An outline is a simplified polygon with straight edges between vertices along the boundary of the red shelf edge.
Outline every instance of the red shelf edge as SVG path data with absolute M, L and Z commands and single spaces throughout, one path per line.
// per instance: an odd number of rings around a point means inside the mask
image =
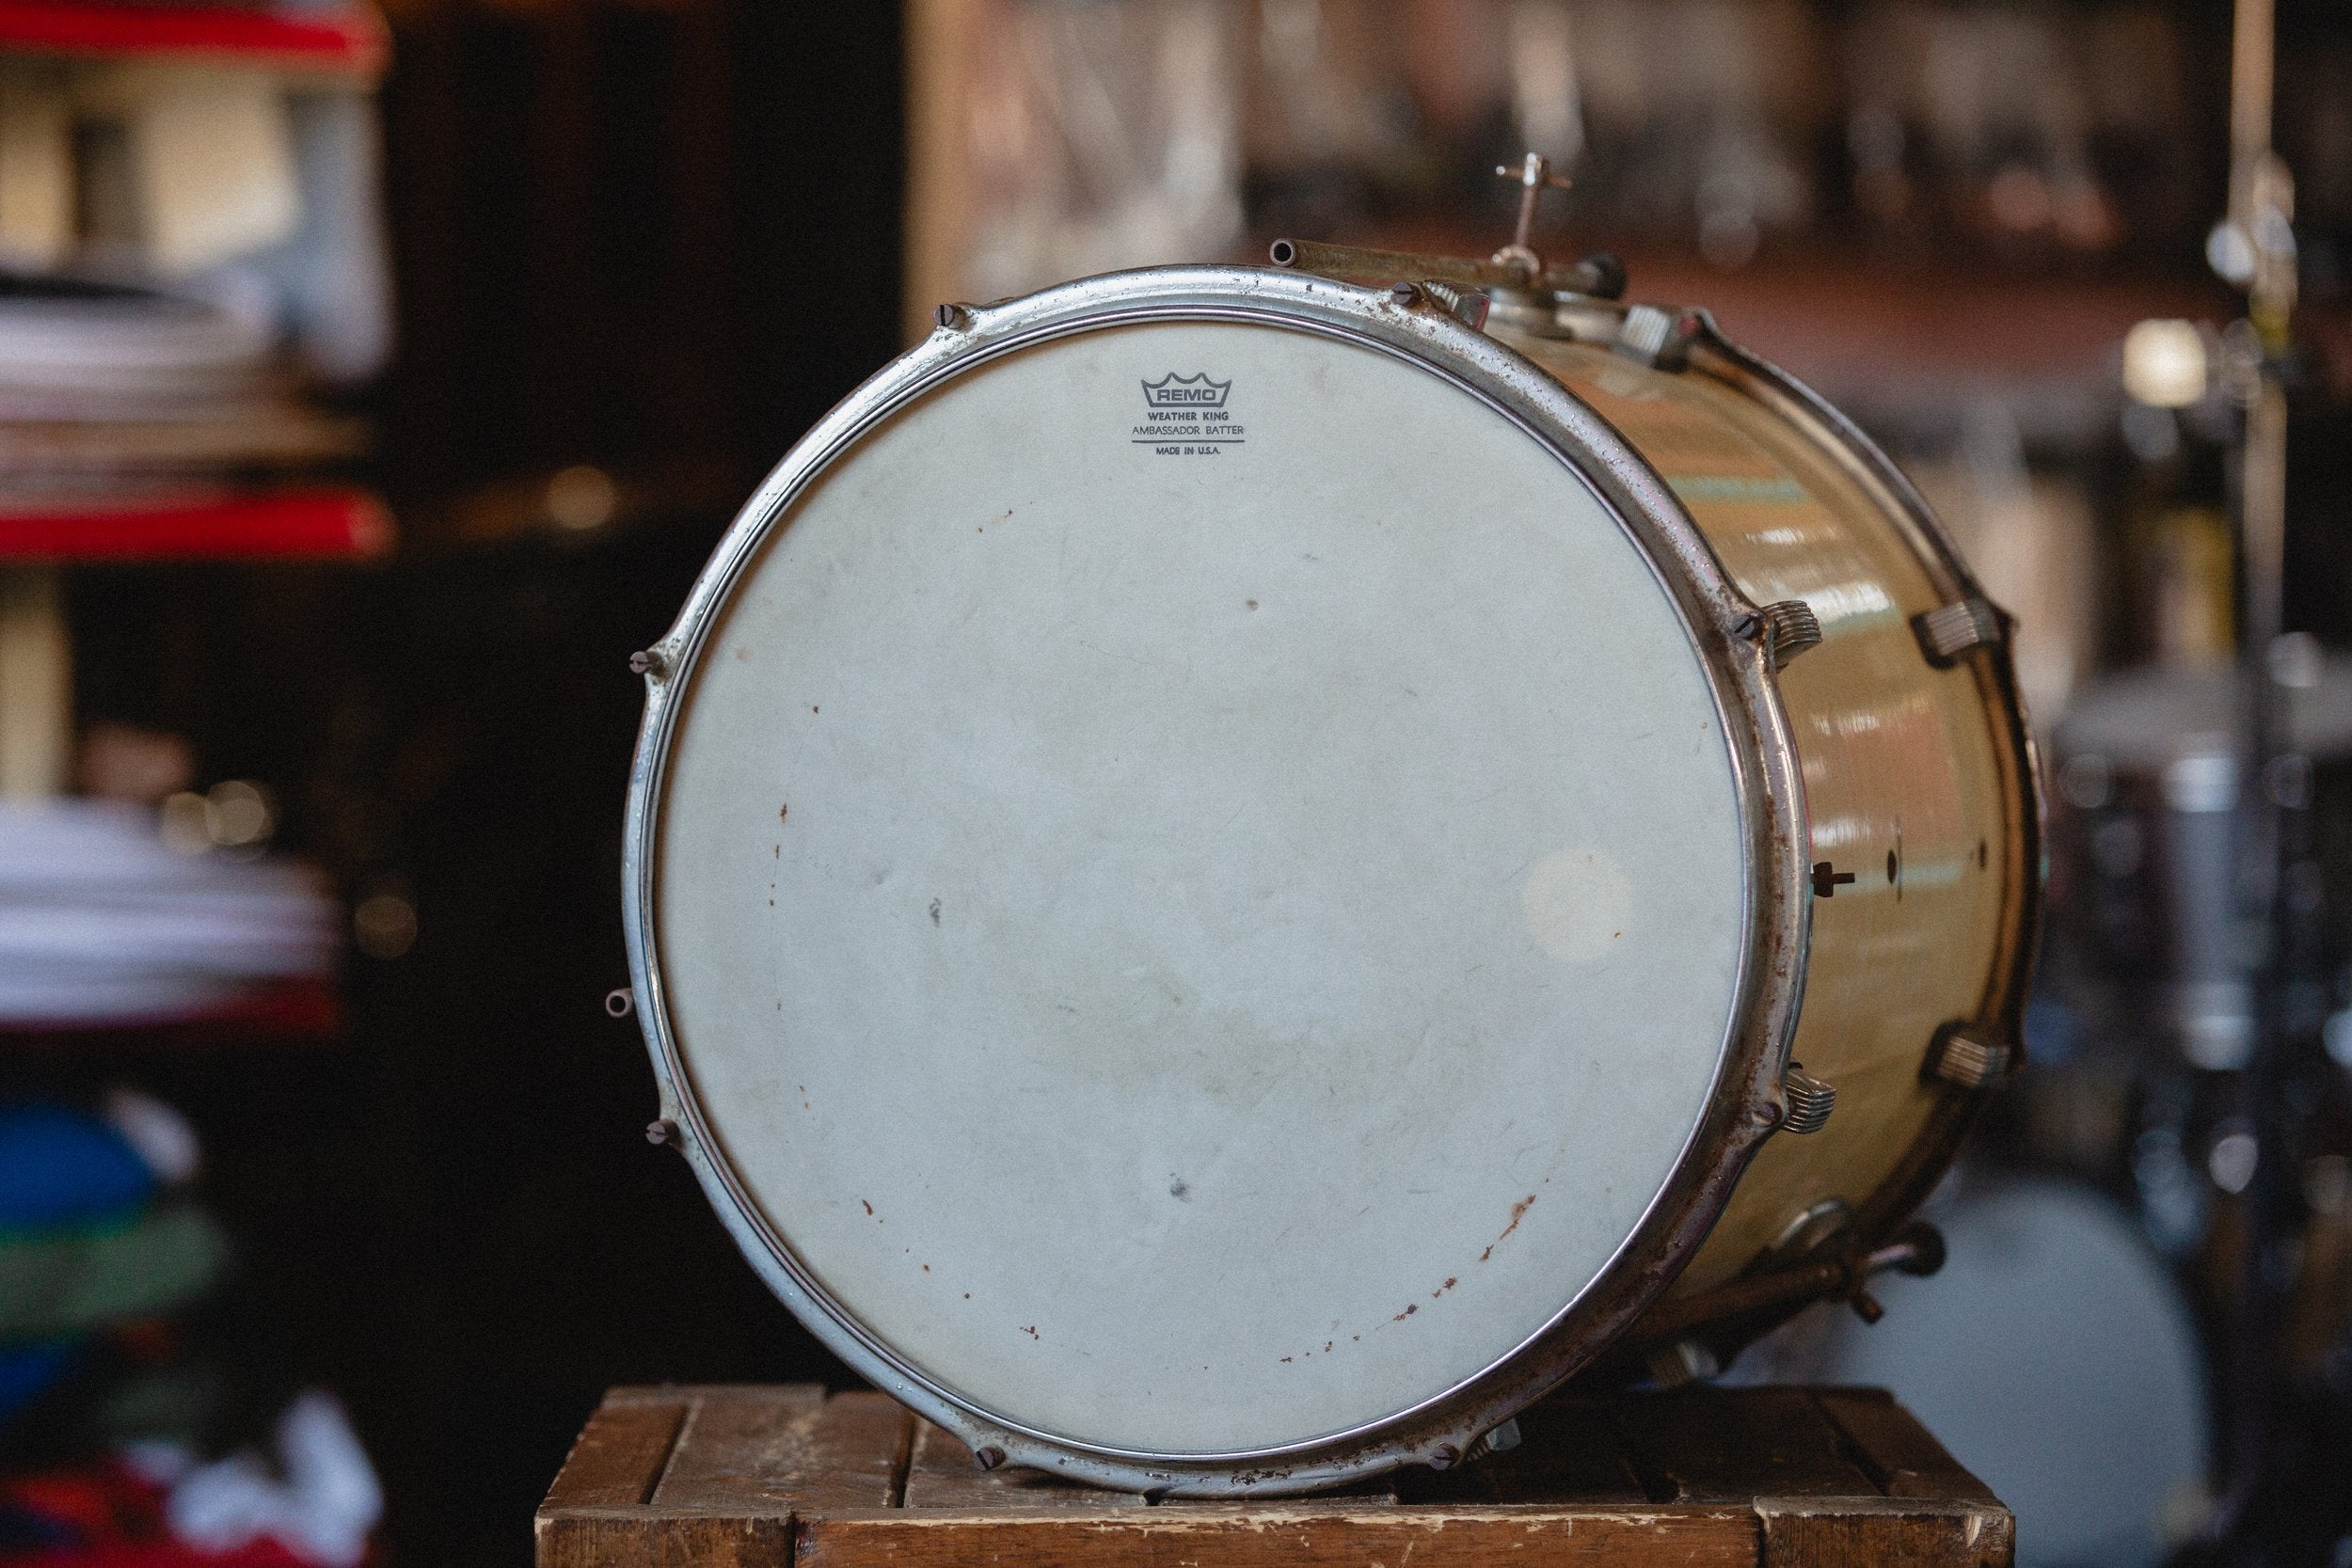
M 389 552 L 395 533 L 385 503 L 367 491 L 335 486 L 237 494 L 196 493 L 69 505 L 0 504 L 0 564 L 202 560 L 372 560 Z
M 189 5 L 126 6 L 84 0 L 0 0 L 0 51 L 105 55 L 167 54 L 256 58 L 366 76 L 380 74 L 389 57 L 390 39 L 378 13 L 360 4 L 317 12 L 284 12 Z
M 302 980 L 264 986 L 218 1007 L 184 1017 L 159 1020 L 56 1023 L 27 1022 L 0 1024 L 0 1052 L 72 1045 L 151 1045 L 180 1049 L 239 1045 L 286 1045 L 332 1042 L 343 1037 L 347 1020 L 341 990 L 329 980 Z

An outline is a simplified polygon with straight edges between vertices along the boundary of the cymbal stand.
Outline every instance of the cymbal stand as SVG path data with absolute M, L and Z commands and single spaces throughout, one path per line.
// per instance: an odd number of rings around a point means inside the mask
M 2231 106 L 2232 167 L 2228 214 L 2207 245 L 2215 270 L 2248 293 L 2248 314 L 2224 333 L 2221 376 L 2243 414 L 2231 464 L 2241 576 L 2237 807 L 2239 944 L 2251 1004 L 2252 1036 L 2244 1065 L 2224 1092 L 2255 1148 L 2254 1167 L 2244 1180 L 2229 1335 L 2219 1368 L 2224 1474 L 2203 1533 L 2203 1547 L 2231 1561 L 2257 1553 L 2265 1487 L 2275 1474 L 2282 1387 L 2278 1351 L 2285 1221 L 2295 1206 L 2294 1118 L 2284 1102 L 2295 1025 L 2286 1013 L 2292 973 L 2308 946 L 2283 869 L 2309 854 L 2310 760 L 2295 751 L 2285 719 L 2296 655 L 2310 644 L 2282 636 L 2288 408 L 2284 380 L 2296 288 L 2292 178 L 2271 146 L 2275 52 L 2274 0 L 2237 0 L 2233 21 Z

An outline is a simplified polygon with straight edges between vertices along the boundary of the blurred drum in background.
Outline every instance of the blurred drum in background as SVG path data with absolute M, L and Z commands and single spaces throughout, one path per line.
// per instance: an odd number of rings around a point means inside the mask
M 994 1464 L 1015 1462 L 1163 1495 L 1276 1493 L 1472 1456 L 1526 1402 L 1598 1358 L 1682 1377 L 1824 1293 L 1857 1301 L 1874 1269 L 1932 1267 L 1936 1244 L 1902 1225 L 2013 1059 L 2041 852 L 2031 762 L 2006 630 L 1903 479 L 1832 411 L 1689 312 L 1613 303 L 1605 268 L 1518 269 L 1492 307 L 1443 280 L 1488 264 L 1438 261 L 1373 288 L 1303 271 L 1388 266 L 1285 245 L 1294 271 L 1181 267 L 1093 278 L 990 307 L 942 307 L 936 331 L 818 425 L 742 512 L 669 633 L 640 657 L 650 695 L 631 786 L 626 882 L 634 985 L 674 1139 L 754 1267 L 841 1356 Z
M 2243 863 L 2234 668 L 2216 664 L 2203 668 L 2152 668 L 2108 676 L 2086 690 L 2052 739 L 2058 791 L 2067 807 L 2053 843 L 2064 898 L 2057 974 L 2106 1033 L 2136 1034 L 2166 1042 L 2188 1067 L 2220 1072 L 2244 1067 L 2255 1037 L 2253 1006 L 2238 927 Z M 2289 657 L 2305 653 L 2284 691 L 2288 749 L 2300 762 L 2264 787 L 2294 791 L 2299 802 L 2312 798 L 2311 768 L 2352 757 L 2352 659 L 2324 657 L 2289 641 Z M 2314 909 L 2322 894 L 2314 863 L 2287 872 L 2309 885 L 2288 889 Z
M 2020 1568 L 2091 1563 L 2140 1568 L 2161 1560 L 2203 1520 L 2211 1424 L 2206 1371 L 2191 1313 L 2180 1289 L 2125 1213 L 2108 1199 L 2081 1185 L 2037 1178 L 1963 1188 L 1928 1209 L 1948 1242 L 1949 1262 L 1931 1286 L 1894 1280 L 1884 1290 L 1887 1318 L 1873 1328 L 1826 1308 L 1806 1314 L 1755 1347 L 1735 1374 L 1739 1381 L 1867 1385 L 1887 1387 L 2016 1513 Z

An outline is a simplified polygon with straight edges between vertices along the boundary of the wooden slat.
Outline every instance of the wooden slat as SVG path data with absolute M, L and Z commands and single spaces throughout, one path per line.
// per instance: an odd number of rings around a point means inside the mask
M 1219 1568 L 1415 1561 L 1420 1564 L 1730 1564 L 1804 1568 L 1862 1562 L 1897 1568 L 2000 1568 L 2013 1560 L 2014 1520 L 1889 1398 L 1877 1390 L 1690 1390 L 1671 1395 L 1579 1395 L 1547 1402 L 1521 1415 L 1522 1446 L 1442 1476 L 1416 1470 L 1367 1483 L 1357 1494 L 1240 1503 L 1178 1501 L 1147 1508 L 1134 1493 L 1096 1492 L 1036 1471 L 977 1471 L 959 1442 L 875 1393 L 824 1397 L 815 1387 L 616 1388 L 592 1420 L 537 1517 L 539 1568 L 864 1568 L 867 1564 L 1071 1564 L 1113 1561 Z
M 660 1510 L 755 1513 L 770 1508 L 799 1513 L 894 1507 L 898 1503 L 913 1419 L 902 1407 L 880 1393 L 849 1393 L 826 1401 L 814 1386 L 789 1386 L 774 1389 L 732 1392 L 701 1400 L 686 1426 L 653 1501 Z
M 1589 1564 L 1626 1568 L 1754 1568 L 1759 1560 L 1755 1514 L 1740 1509 L 1559 1510 L 1513 1508 L 1373 1510 L 1258 1507 L 1123 1510 L 1092 1516 L 1064 1513 L 958 1514 L 897 1511 L 837 1515 L 805 1523 L 797 1531 L 794 1568 L 875 1568 L 919 1563 L 928 1568 L 1057 1568 L 1113 1562 L 1164 1568 L 1305 1568 L 1411 1560 L 1416 1568 L 1490 1568 L 1505 1562 L 1529 1568 Z
M 545 1498 L 544 1509 L 642 1504 L 650 1501 L 690 1406 L 689 1397 L 678 1391 L 665 1391 L 666 1398 L 644 1399 L 634 1390 L 614 1390 L 591 1418 Z
M 904 1489 L 903 1505 L 907 1510 L 947 1510 L 972 1512 L 997 1510 L 1034 1512 L 1042 1509 L 1103 1509 L 1141 1506 L 1143 1499 L 1136 1493 L 1098 1490 L 1046 1472 L 1010 1466 L 985 1473 L 977 1468 L 966 1447 L 950 1433 L 928 1421 L 918 1421 Z
M 1969 1504 L 1941 1504 L 1899 1500 L 1824 1500 L 1756 1505 L 1762 1534 L 1762 1563 L 1768 1568 L 1850 1568 L 1862 1563 L 1873 1568 L 2008 1568 L 2014 1559 L 2014 1520 L 2005 1509 Z
M 1605 1402 L 1591 1398 L 1553 1397 L 1519 1414 L 1520 1446 L 1449 1472 L 1407 1471 L 1398 1477 L 1398 1490 L 1413 1503 L 1643 1503 L 1651 1501 L 1629 1459 Z
M 789 1516 L 745 1518 L 719 1514 L 684 1516 L 635 1511 L 595 1510 L 539 1514 L 535 1524 L 534 1568 L 791 1568 L 792 1534 Z
M 1854 1457 L 1891 1498 L 1949 1498 L 2000 1507 L 1994 1493 L 1957 1461 L 1883 1388 L 1829 1388 L 1816 1391 L 1817 1402 L 1848 1440 Z
M 1618 1401 L 1613 1413 L 1633 1464 L 1650 1496 L 1659 1500 L 1693 1503 L 1776 1498 L 1881 1498 L 1884 1494 L 1865 1470 L 1841 1455 L 1841 1434 L 1805 1389 L 1769 1387 L 1727 1390 L 1692 1390 Z

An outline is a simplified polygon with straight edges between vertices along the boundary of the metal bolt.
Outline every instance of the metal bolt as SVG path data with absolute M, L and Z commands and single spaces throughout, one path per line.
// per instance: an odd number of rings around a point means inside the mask
M 1985 599 L 1969 596 L 1912 618 L 1914 632 L 1930 664 L 1947 668 L 1971 648 L 2001 641 L 2005 632 L 2000 611 Z
M 989 1444 L 977 1449 L 972 1453 L 975 1464 L 981 1471 L 993 1471 L 1006 1463 L 1007 1455 L 1001 1448 Z
M 1975 1032 L 1964 1023 L 1945 1024 L 1931 1042 L 1925 1068 L 1927 1075 L 1969 1090 L 1984 1089 L 1998 1084 L 2008 1076 L 2013 1053 L 2007 1044 Z
M 663 678 L 667 671 L 666 659 L 659 650 L 650 649 L 632 653 L 628 663 L 631 673 L 658 679 Z
M 1834 1086 L 1804 1072 L 1800 1063 L 1790 1062 L 1781 1077 L 1786 1108 L 1785 1131 L 1797 1134 L 1808 1134 L 1820 1131 L 1833 1113 L 1837 1092 Z
M 1468 1450 L 1464 1463 L 1475 1462 L 1488 1455 L 1509 1451 L 1520 1446 L 1523 1437 L 1516 1418 L 1505 1421 L 1491 1429 L 1473 1442 Z
M 1801 600 L 1783 600 L 1760 607 L 1758 624 L 1771 669 L 1776 672 L 1786 667 L 1794 657 L 1823 641 L 1823 635 L 1816 614 Z
M 1687 310 L 1677 312 L 1649 304 L 1630 306 L 1620 322 L 1614 343 L 1615 350 L 1647 367 L 1673 373 L 1687 369 L 1692 346 L 1708 333 L 1710 324 L 1702 313 Z
M 1686 1338 L 1655 1348 L 1646 1358 L 1646 1367 L 1659 1389 L 1671 1389 L 1708 1381 L 1720 1375 L 1722 1369 L 1720 1358 L 1709 1346 L 1696 1339 Z
M 953 303 L 943 303 L 936 308 L 934 315 L 935 324 L 941 329 L 961 331 L 970 327 L 973 319 L 971 311 L 963 305 Z
M 1424 294 L 1472 329 L 1483 329 L 1490 306 L 1490 297 L 1482 291 L 1459 288 L 1434 280 L 1422 285 Z
M 1813 863 L 1809 873 L 1809 878 L 1814 895 L 1823 898 L 1833 897 L 1836 887 L 1855 883 L 1858 874 L 1851 872 L 1838 872 L 1832 862 L 1820 861 Z
M 1389 292 L 1391 301 L 1401 307 L 1410 307 L 1418 301 L 1422 292 L 1418 285 L 1408 282 L 1399 282 L 1392 285 Z
M 675 1122 L 667 1118 L 658 1118 L 646 1126 L 645 1136 L 648 1143 L 657 1146 L 674 1145 L 678 1139 L 678 1128 Z
M 629 987 L 621 987 L 610 991 L 604 1000 L 604 1007 L 609 1016 L 616 1020 L 629 1017 L 634 1010 L 633 989 Z
M 1750 1112 L 1751 1119 L 1759 1126 L 1768 1129 L 1778 1127 L 1784 1118 L 1784 1112 L 1781 1104 L 1767 1101 L 1758 1102 Z
M 1438 1445 L 1430 1454 L 1427 1461 L 1428 1467 L 1440 1472 L 1454 1467 L 1460 1461 L 1460 1449 L 1450 1443 Z
M 1567 189 L 1572 183 L 1569 178 L 1552 172 L 1550 160 L 1530 150 L 1517 167 L 1507 165 L 1496 166 L 1495 176 L 1518 183 L 1521 188 L 1520 203 L 1512 244 L 1501 255 L 1525 259 L 1532 271 L 1540 271 L 1541 263 L 1532 247 L 1533 229 L 1541 195 L 1547 189 Z

